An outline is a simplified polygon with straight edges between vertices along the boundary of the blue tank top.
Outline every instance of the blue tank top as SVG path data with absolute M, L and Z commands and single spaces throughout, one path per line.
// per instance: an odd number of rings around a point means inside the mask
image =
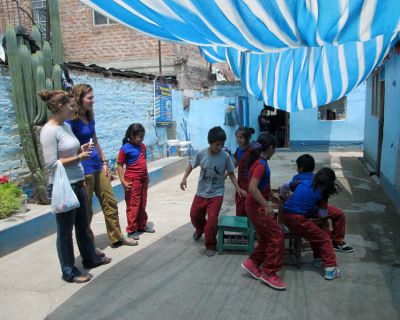
M 72 120 L 65 121 L 70 125 L 73 132 L 78 139 L 81 145 L 89 142 L 91 138 L 93 139 L 95 132 L 95 122 L 96 121 L 92 120 L 87 124 L 80 119 Z M 92 174 L 102 170 L 103 166 L 98 151 L 95 146 L 89 158 L 81 162 L 84 170 L 84 175 Z

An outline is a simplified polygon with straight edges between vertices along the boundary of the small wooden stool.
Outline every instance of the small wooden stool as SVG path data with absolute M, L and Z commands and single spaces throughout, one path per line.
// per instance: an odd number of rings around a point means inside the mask
M 218 240 L 217 247 L 219 255 L 223 254 L 223 250 L 246 250 L 249 254 L 253 251 L 254 245 L 254 227 L 250 221 L 247 217 L 235 216 L 220 216 L 218 223 Z M 247 238 L 247 244 L 225 243 L 225 239 L 230 238 L 225 232 L 235 232 L 239 233 L 241 237 Z

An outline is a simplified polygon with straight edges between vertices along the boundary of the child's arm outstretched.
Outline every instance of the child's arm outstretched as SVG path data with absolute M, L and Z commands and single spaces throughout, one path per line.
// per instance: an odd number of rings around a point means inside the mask
M 187 186 L 187 179 L 191 172 L 192 172 L 193 168 L 191 164 L 192 163 L 189 163 L 185 171 L 184 175 L 180 184 L 180 186 L 181 190 L 185 191 Z
M 129 182 L 125 180 L 124 175 L 124 171 L 123 164 L 118 163 L 117 165 L 117 169 L 118 175 L 120 179 L 122 185 L 125 191 L 129 191 L 131 189 L 132 181 Z
M 245 197 L 247 196 L 247 192 L 239 187 L 236 177 L 234 172 L 231 172 L 227 174 L 235 187 L 236 191 L 236 193 L 241 197 Z
M 260 183 L 260 179 L 255 177 L 252 177 L 248 189 L 251 194 L 256 201 L 263 207 L 264 211 L 268 214 L 273 214 L 274 212 L 273 208 L 269 205 L 267 201 L 262 194 L 258 187 L 259 183 Z

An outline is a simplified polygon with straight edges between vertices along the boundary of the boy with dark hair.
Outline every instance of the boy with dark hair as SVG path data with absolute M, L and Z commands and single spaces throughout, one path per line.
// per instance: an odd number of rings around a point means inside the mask
M 344 242 L 345 232 L 345 216 L 344 212 L 340 209 L 330 205 L 328 205 L 327 209 L 328 213 L 327 217 L 332 223 L 332 232 L 330 229 L 328 221 L 323 227 L 324 230 L 331 235 L 333 246 L 335 251 L 340 252 L 348 253 L 353 252 L 353 248 L 349 246 Z M 315 160 L 311 155 L 307 154 L 303 154 L 296 159 L 297 168 L 298 174 L 294 176 L 289 184 L 291 191 L 294 191 L 300 182 L 305 181 L 312 181 L 314 178 Z
M 303 154 L 296 159 L 297 168 L 302 168 L 302 172 L 313 172 L 315 168 L 315 161 L 313 157 L 311 155 L 307 154 Z
M 221 208 L 224 194 L 225 172 L 227 172 L 229 177 L 234 185 L 237 193 L 241 196 L 246 197 L 246 191 L 239 188 L 234 172 L 235 168 L 229 155 L 222 149 L 226 140 L 226 135 L 224 130 L 220 127 L 214 127 L 208 131 L 208 139 L 209 147 L 198 152 L 187 167 L 180 185 L 181 190 L 185 190 L 187 186 L 187 178 L 194 168 L 200 166 L 201 170 L 198 183 L 197 191 L 192 204 L 190 212 L 191 221 L 195 229 L 193 239 L 196 241 L 200 239 L 203 233 L 205 234 L 206 255 L 210 257 L 216 254 L 216 246 L 217 226 L 219 213 Z

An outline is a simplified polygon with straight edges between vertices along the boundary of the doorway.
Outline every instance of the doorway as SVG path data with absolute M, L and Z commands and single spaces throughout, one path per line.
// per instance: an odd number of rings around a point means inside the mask
M 378 100 L 378 109 L 379 107 L 378 116 L 378 140 L 377 157 L 376 166 L 375 170 L 378 177 L 380 176 L 381 167 L 382 149 L 383 140 L 384 124 L 384 103 L 385 81 L 379 81 L 378 84 Z
M 264 106 L 264 110 L 267 107 L 268 110 L 266 114 L 268 121 L 268 132 L 272 134 L 277 138 L 278 142 L 278 148 L 285 148 L 289 147 L 290 135 L 289 137 L 290 129 L 290 113 L 286 112 L 285 111 L 266 106 Z

